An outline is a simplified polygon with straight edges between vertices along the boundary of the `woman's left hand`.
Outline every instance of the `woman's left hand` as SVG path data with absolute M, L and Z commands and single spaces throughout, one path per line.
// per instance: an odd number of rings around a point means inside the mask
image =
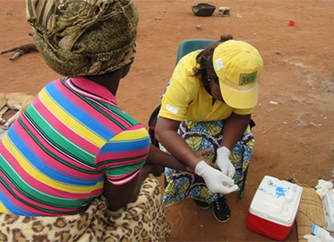
M 235 168 L 231 162 L 229 158 L 230 154 L 230 150 L 226 147 L 224 146 L 217 149 L 217 156 L 216 163 L 221 171 L 226 175 L 232 179 L 236 171 Z

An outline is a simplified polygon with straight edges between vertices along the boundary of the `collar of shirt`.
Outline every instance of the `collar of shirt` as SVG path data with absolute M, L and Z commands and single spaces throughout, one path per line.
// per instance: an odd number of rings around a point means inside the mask
M 105 87 L 93 81 L 83 77 L 80 77 L 76 78 L 68 78 L 66 81 L 72 88 L 81 94 L 88 97 L 101 101 L 107 102 L 111 102 L 117 105 L 117 103 L 116 99 L 112 93 Z

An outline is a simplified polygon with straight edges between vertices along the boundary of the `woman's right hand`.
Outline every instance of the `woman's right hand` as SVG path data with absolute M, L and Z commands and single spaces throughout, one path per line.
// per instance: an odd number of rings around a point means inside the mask
M 210 166 L 204 161 L 200 161 L 196 166 L 195 169 L 195 173 L 203 178 L 210 192 L 227 194 L 235 191 L 238 189 L 238 185 L 234 185 L 234 181 L 229 177 L 220 171 Z

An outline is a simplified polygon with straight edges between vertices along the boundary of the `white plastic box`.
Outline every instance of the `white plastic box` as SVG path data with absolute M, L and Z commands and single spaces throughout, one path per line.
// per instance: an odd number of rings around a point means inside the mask
M 303 189 L 298 185 L 269 176 L 265 176 L 258 188 L 252 200 L 247 218 L 247 227 L 251 230 L 275 240 L 282 241 L 287 237 L 296 218 L 301 199 Z
M 334 232 L 334 194 L 326 193 L 322 200 L 325 219 L 326 225 L 328 231 Z

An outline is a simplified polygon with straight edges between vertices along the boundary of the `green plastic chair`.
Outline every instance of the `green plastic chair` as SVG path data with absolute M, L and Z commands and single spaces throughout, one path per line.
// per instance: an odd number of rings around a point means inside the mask
M 204 49 L 214 43 L 217 40 L 201 39 L 192 39 L 188 40 L 185 40 L 181 42 L 179 46 L 176 61 L 176 65 L 180 59 L 185 55 L 193 51 L 201 49 Z

